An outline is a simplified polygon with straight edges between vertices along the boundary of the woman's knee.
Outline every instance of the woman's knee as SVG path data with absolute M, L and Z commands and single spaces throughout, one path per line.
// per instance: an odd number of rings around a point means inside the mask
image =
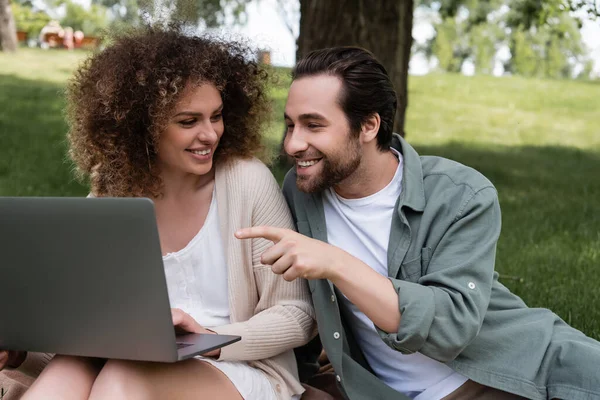
M 98 364 L 98 360 L 81 357 L 67 356 L 56 355 L 51 361 L 31 387 L 25 394 L 24 399 L 35 399 L 39 398 L 50 399 L 54 398 L 59 399 L 76 399 L 87 398 L 101 366 Z
M 219 370 L 208 364 L 197 360 L 193 359 L 171 364 L 150 363 L 112 360 L 108 361 L 100 373 L 94 384 L 90 397 L 91 400 L 102 399 L 126 399 L 137 400 L 173 398 L 231 399 L 240 400 L 241 397 L 232 382 Z
M 140 399 L 148 399 L 152 397 L 151 383 L 145 363 L 131 361 L 117 360 L 108 360 L 100 372 L 92 388 L 90 399 L 129 399 L 133 400 Z
M 99 359 L 83 357 L 60 355 L 55 355 L 43 371 L 51 371 L 57 374 L 75 374 L 95 377 L 99 372 L 102 367 L 102 363 Z

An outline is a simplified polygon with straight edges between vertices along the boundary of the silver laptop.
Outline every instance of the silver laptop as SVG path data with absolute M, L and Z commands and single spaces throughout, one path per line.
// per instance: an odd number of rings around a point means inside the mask
M 209 352 L 240 340 L 239 336 L 204 334 L 188 334 L 177 337 L 173 326 L 153 203 L 147 198 L 8 198 L 0 198 L 0 348 L 83 356 L 163 362 L 173 362 Z

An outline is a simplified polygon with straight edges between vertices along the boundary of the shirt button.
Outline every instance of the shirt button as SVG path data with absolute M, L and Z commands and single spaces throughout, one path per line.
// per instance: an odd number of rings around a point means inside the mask
M 331 302 L 335 302 L 335 296 L 332 294 L 330 298 L 331 300 Z
M 470 289 L 475 289 L 476 286 L 474 282 L 470 282 L 469 281 L 468 286 Z
M 333 336 L 336 340 L 340 338 L 340 336 L 339 332 L 334 332 Z
M 276 387 L 277 392 L 281 392 L 281 388 L 280 384 L 277 384 Z
M 341 382 L 341 377 L 338 375 L 336 375 L 336 380 L 339 382 Z

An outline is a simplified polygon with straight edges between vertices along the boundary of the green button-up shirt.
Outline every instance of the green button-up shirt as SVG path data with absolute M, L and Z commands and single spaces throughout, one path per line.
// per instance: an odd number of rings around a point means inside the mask
M 388 248 L 388 276 L 399 296 L 400 325 L 395 333 L 378 330 L 381 338 L 389 347 L 406 354 L 418 352 L 448 365 L 456 371 L 481 384 L 533 399 L 560 398 L 599 399 L 600 392 L 591 392 L 599 387 L 600 347 L 598 343 L 570 327 L 548 309 L 528 309 L 523 301 L 501 284 L 494 269 L 496 245 L 500 233 L 501 215 L 496 191 L 492 183 L 474 169 L 440 157 L 420 157 L 406 141 L 395 134 L 392 146 L 404 155 L 403 188 L 391 221 L 391 230 Z M 309 281 L 315 307 L 321 341 L 333 366 L 344 393 L 349 399 L 400 399 L 404 397 L 374 376 L 340 313 L 337 289 L 327 280 Z M 327 232 L 321 193 L 307 194 L 297 190 L 295 170 L 290 170 L 285 179 L 283 189 L 299 233 L 327 242 Z

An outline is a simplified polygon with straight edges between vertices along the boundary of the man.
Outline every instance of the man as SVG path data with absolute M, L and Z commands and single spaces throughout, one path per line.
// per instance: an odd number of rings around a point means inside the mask
M 570 327 L 547 309 L 530 309 L 499 282 L 494 268 L 496 245 L 500 231 L 501 217 L 496 191 L 492 184 L 475 170 L 440 157 L 421 157 L 401 138 L 392 132 L 397 97 L 385 69 L 369 52 L 358 48 L 333 48 L 313 52 L 296 65 L 285 111 L 287 127 L 285 150 L 297 163 L 285 178 L 284 191 L 299 233 L 268 227 L 249 228 L 236 233 L 239 238 L 265 237 L 277 243 L 262 255 L 262 262 L 289 281 L 298 277 L 309 279 L 322 341 L 344 395 L 350 399 L 397 399 L 406 397 L 420 399 L 506 399 L 527 398 L 600 399 L 600 344 Z

